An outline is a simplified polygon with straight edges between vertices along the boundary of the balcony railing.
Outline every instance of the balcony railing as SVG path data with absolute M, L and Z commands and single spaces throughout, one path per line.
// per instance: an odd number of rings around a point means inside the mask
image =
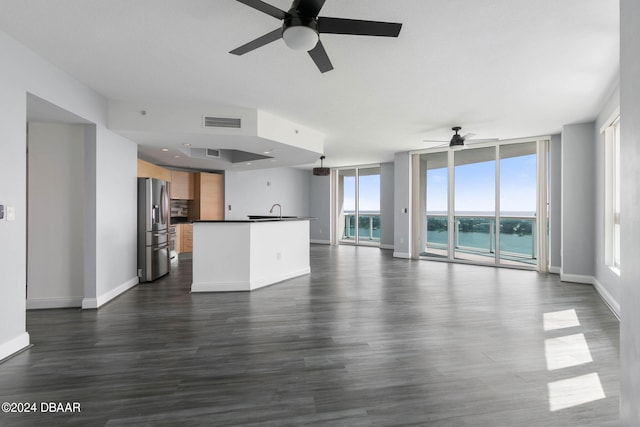
M 536 220 L 535 216 L 500 216 L 499 233 L 496 233 L 496 216 L 491 215 L 455 215 L 454 249 L 458 255 L 462 253 L 471 255 L 495 258 L 496 248 L 496 234 L 498 234 L 499 241 L 500 259 L 531 264 L 535 264 L 537 257 Z M 426 247 L 428 255 L 445 256 L 448 248 L 448 216 L 440 214 L 429 214 L 426 216 L 427 226 Z
M 380 212 L 360 212 L 358 216 L 358 236 L 360 241 L 379 242 L 380 240 Z M 354 212 L 345 212 L 344 217 L 343 231 L 341 240 L 348 240 L 355 241 L 356 227 L 356 217 Z

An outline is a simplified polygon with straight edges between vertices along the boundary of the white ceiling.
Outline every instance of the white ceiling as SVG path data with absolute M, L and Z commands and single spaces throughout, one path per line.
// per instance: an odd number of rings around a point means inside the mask
M 449 140 L 452 125 L 460 125 L 477 138 L 516 138 L 557 133 L 562 125 L 592 120 L 619 77 L 619 2 L 608 0 L 340 0 L 328 0 L 319 15 L 403 23 L 398 39 L 325 34 L 321 38 L 335 69 L 322 75 L 306 53 L 289 50 L 281 40 L 239 57 L 227 52 L 278 27 L 280 21 L 232 0 L 0 0 L 0 29 L 110 99 L 161 102 L 182 102 L 260 109 L 325 134 L 326 167 L 392 161 L 394 152 L 432 147 L 423 140 Z M 268 0 L 271 4 L 287 11 L 289 0 Z

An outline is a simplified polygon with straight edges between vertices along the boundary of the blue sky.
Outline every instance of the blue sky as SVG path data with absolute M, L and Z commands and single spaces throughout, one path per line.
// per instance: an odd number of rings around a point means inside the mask
M 530 155 L 513 157 L 501 160 L 500 166 L 501 184 L 500 188 L 502 212 L 535 212 L 536 204 L 536 157 L 534 153 Z M 456 184 L 455 192 L 456 196 L 456 212 L 475 211 L 493 212 L 495 208 L 495 161 L 489 161 L 457 166 L 455 170 Z M 447 168 L 429 170 L 427 174 L 427 211 L 447 211 Z M 360 184 L 360 211 L 380 211 L 380 175 L 375 175 L 359 176 Z M 348 211 L 355 211 L 355 177 L 347 175 L 344 179 L 344 209 Z
M 359 211 L 380 211 L 380 175 L 366 175 L 359 177 L 359 194 L 360 198 L 359 203 Z M 355 177 L 350 177 L 348 176 L 344 178 L 344 210 L 351 211 L 355 211 Z
M 514 157 L 501 160 L 500 167 L 501 184 L 500 189 L 501 198 L 500 205 L 503 212 L 518 212 L 522 211 L 535 212 L 536 197 L 536 155 L 531 155 Z M 495 211 L 495 161 L 490 161 L 457 166 L 455 170 L 456 185 L 455 190 L 455 203 L 456 211 Z M 429 170 L 427 174 L 427 211 L 447 211 L 447 172 L 446 168 Z

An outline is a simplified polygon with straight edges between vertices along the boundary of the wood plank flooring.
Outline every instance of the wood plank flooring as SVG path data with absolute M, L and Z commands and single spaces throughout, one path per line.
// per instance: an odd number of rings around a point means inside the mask
M 190 259 L 184 255 L 165 279 L 135 287 L 96 312 L 71 309 L 27 312 L 27 328 L 34 346 L 0 365 L 0 401 L 18 402 L 80 402 L 81 413 L 54 413 L 0 414 L 0 426 L 74 425 L 79 426 L 201 425 L 206 426 L 609 426 L 618 425 L 619 324 L 591 286 L 558 282 L 558 277 L 526 271 L 391 258 L 391 252 L 367 247 L 311 245 L 311 274 L 250 293 L 190 294 Z

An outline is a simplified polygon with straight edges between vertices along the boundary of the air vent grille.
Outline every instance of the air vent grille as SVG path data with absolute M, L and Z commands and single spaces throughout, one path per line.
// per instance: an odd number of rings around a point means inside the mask
M 241 128 L 241 118 L 226 118 L 218 117 L 204 116 L 203 124 L 205 128 Z
M 211 158 L 220 158 L 220 151 L 216 149 L 211 149 L 207 148 L 205 151 L 205 156 Z

